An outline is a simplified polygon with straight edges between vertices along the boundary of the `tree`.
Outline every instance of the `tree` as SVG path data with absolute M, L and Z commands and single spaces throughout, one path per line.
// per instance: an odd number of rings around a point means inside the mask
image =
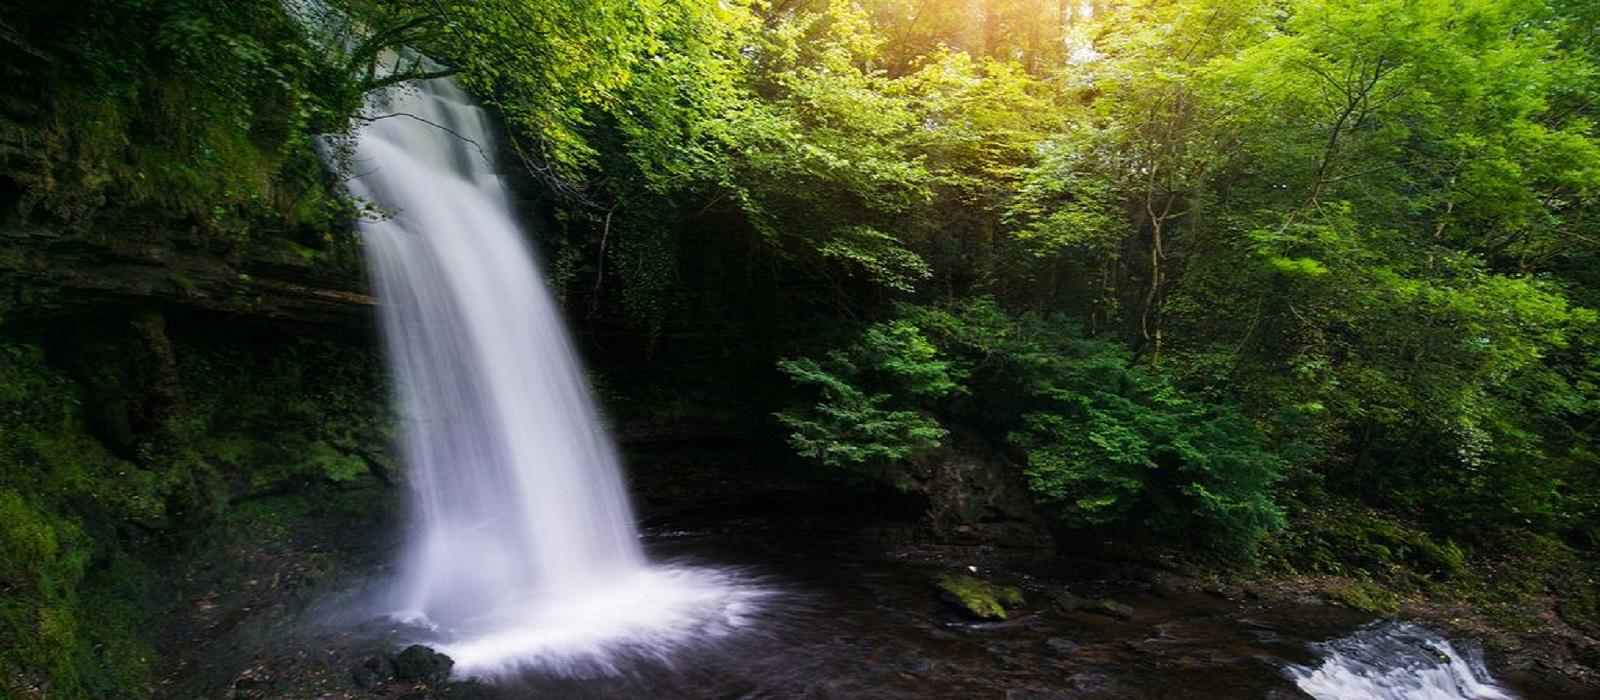
M 1210 88 L 1214 73 L 1233 53 L 1260 40 L 1271 26 L 1264 22 L 1271 8 L 1266 3 L 1198 2 L 1144 2 L 1121 7 L 1099 20 L 1094 56 L 1063 69 L 1062 77 L 1089 107 L 1074 114 L 1074 128 L 1046 142 L 1047 156 L 1032 172 L 1009 213 L 1022 238 L 1044 256 L 1063 252 L 1089 255 L 1099 298 L 1090 300 L 1097 324 L 1115 322 L 1156 363 L 1162 354 L 1164 308 L 1175 268 L 1191 246 L 1200 245 L 1196 232 L 1216 174 L 1225 169 L 1232 150 L 1228 108 L 1214 101 Z

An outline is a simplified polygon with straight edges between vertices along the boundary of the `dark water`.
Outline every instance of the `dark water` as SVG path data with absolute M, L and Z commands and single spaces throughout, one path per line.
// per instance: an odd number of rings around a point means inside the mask
M 1208 594 L 1190 582 L 1144 565 L 1060 558 L 1056 555 L 928 544 L 905 513 L 885 513 L 869 504 L 782 498 L 765 503 L 653 517 L 644 527 L 646 549 L 652 560 L 719 568 L 775 592 L 739 625 L 708 625 L 668 656 L 648 648 L 611 658 L 618 673 L 585 678 L 533 673 L 435 692 L 361 670 L 408 643 L 405 630 L 358 613 L 362 587 L 310 585 L 312 579 L 278 574 L 247 581 L 234 605 L 212 605 L 181 640 L 156 697 L 249 700 L 356 698 L 491 700 L 787 700 L 928 699 L 1285 700 L 1491 700 L 1500 689 L 1473 685 L 1484 679 L 1434 676 L 1420 688 L 1406 679 L 1426 675 L 1453 654 L 1471 674 L 1484 670 L 1470 643 L 1312 601 L 1252 597 L 1239 588 Z M 983 623 L 966 619 L 939 600 L 930 582 L 937 575 L 974 569 L 984 579 L 1021 588 L 1027 601 L 1008 621 Z M 1594 697 L 1552 678 L 1521 674 L 1508 679 L 1503 696 L 1534 700 Z M 1058 610 L 1053 603 L 1063 589 L 1083 598 L 1109 597 L 1135 609 L 1131 620 Z M 1316 676 L 1336 656 L 1341 666 L 1304 691 L 1295 679 Z M 378 545 L 366 559 L 382 563 L 390 546 Z
M 484 687 L 490 698 L 552 698 L 901 699 L 1168 699 L 1309 698 L 1292 677 L 1316 666 L 1329 651 L 1316 645 L 1354 633 L 1370 620 L 1359 614 L 1325 605 L 1254 601 L 1194 591 L 1166 590 L 1135 567 L 1000 554 L 986 549 L 930 546 L 916 543 L 908 528 L 859 518 L 803 517 L 779 514 L 663 524 L 647 532 L 652 558 L 745 568 L 782 592 L 748 628 L 702 640 L 668 660 L 637 658 L 622 675 L 593 678 L 560 678 L 530 675 Z M 1007 622 L 983 623 L 968 621 L 939 601 L 929 582 L 934 575 L 971 568 L 990 580 L 1022 587 L 1028 603 Z M 1085 597 L 1109 596 L 1136 609 L 1131 620 L 1055 610 L 1052 599 L 1064 589 Z

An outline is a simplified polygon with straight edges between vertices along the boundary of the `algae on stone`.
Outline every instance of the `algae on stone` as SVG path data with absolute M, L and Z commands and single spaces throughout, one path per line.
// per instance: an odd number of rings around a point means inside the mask
M 1004 620 L 1008 618 L 1007 609 L 1019 608 L 1024 602 L 1022 591 L 1014 586 L 999 586 L 965 574 L 947 574 L 936 577 L 934 584 L 942 599 L 967 615 L 984 620 Z

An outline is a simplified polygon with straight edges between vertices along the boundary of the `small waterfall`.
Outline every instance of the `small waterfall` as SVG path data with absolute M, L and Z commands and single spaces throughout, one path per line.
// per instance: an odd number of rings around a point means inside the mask
M 576 675 L 616 672 L 620 659 L 633 655 L 664 655 L 676 646 L 739 626 L 760 592 L 716 570 L 649 565 L 641 551 L 614 447 L 603 430 L 559 314 L 514 217 L 506 187 L 489 162 L 493 139 L 487 116 L 453 80 L 431 80 L 377 94 L 347 149 L 351 194 L 379 213 L 362 218 L 360 226 L 402 414 L 402 457 L 414 495 L 414 526 L 388 613 L 430 631 L 425 641 L 453 656 L 460 676 L 491 677 L 529 669 Z
M 1464 654 L 1439 635 L 1412 623 L 1390 622 L 1368 626 L 1346 637 L 1314 646 L 1325 658 L 1316 668 L 1295 666 L 1288 669 L 1299 688 L 1318 700 L 1515 700 L 1515 696 L 1494 682 L 1477 651 L 1471 648 Z

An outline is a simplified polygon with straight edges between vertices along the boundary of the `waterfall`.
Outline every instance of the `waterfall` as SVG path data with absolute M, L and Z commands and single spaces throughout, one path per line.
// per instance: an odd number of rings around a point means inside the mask
M 505 183 L 492 166 L 493 135 L 487 116 L 453 80 L 435 79 L 373 95 L 361 126 L 346 145 L 350 193 L 372 211 L 359 222 L 401 413 L 401 456 L 414 497 L 414 526 L 387 612 L 429 632 L 428 642 L 455 658 L 458 675 L 484 678 L 533 668 L 577 675 L 614 672 L 624 656 L 665 654 L 677 645 L 739 626 L 759 591 L 736 584 L 728 571 L 648 564 L 639 543 L 614 447 L 604 431 L 558 311 L 520 230 Z
M 1318 700 L 1512 700 L 1516 697 L 1494 682 L 1476 649 L 1459 652 L 1449 641 L 1426 629 L 1411 623 L 1389 622 L 1369 626 L 1343 638 L 1314 646 L 1325 658 L 1316 668 L 1295 666 L 1288 670 L 1301 690 Z
M 389 96 L 391 116 L 368 124 L 357 146 L 352 194 L 395 211 L 361 227 L 402 408 L 403 457 L 415 488 L 423 532 L 406 565 L 411 606 L 439 622 L 464 623 L 512 598 L 569 594 L 638 570 L 643 564 L 614 453 L 603 434 L 558 315 L 513 219 L 505 188 L 473 146 L 489 142 L 484 115 L 451 84 L 437 81 L 426 88 Z

